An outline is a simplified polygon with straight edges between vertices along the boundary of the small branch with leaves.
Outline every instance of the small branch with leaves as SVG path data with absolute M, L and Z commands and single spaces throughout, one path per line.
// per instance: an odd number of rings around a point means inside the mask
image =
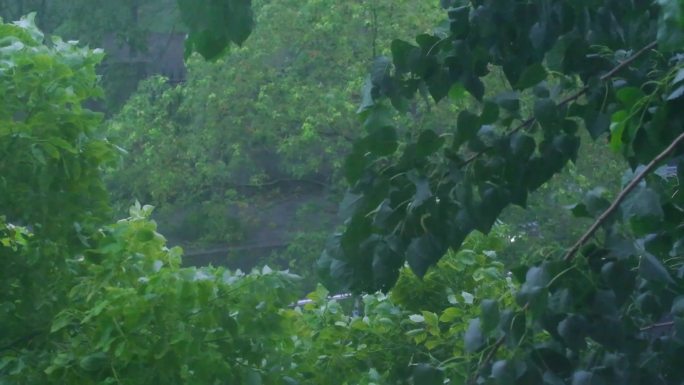
M 632 190 L 650 173 L 655 170 L 656 166 L 671 154 L 679 144 L 684 143 L 684 133 L 682 133 L 664 150 L 659 154 L 633 178 L 631 182 L 624 188 L 611 204 L 598 218 L 591 226 L 567 252 L 562 260 L 567 261 L 571 261 L 579 250 L 595 233 L 599 228 L 619 207 Z
M 621 62 L 599 78 L 600 81 L 605 81 L 613 77 L 620 71 L 628 66 L 644 54 L 657 46 L 657 42 L 653 41 L 636 52 L 633 55 Z M 558 106 L 564 106 L 578 99 L 584 95 L 589 91 L 589 86 L 583 87 L 573 94 L 560 101 Z M 519 131 L 531 127 L 536 121 L 536 117 L 530 117 L 508 132 L 507 136 L 510 136 Z M 482 155 L 492 150 L 492 148 L 487 148 L 474 154 L 459 164 L 460 168 L 472 162 Z

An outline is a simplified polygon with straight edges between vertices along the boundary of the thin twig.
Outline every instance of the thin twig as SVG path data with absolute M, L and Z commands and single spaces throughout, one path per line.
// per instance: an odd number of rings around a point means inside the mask
M 582 236 L 568 251 L 562 259 L 567 262 L 571 261 L 580 248 L 589 240 L 598 229 L 607 219 L 611 215 L 616 211 L 622 202 L 627 196 L 645 177 L 648 174 L 655 169 L 656 165 L 668 156 L 680 143 L 684 142 L 684 133 L 682 133 L 664 150 L 653 159 L 620 193 L 613 202 L 600 216 Z
M 657 41 L 653 41 L 613 68 L 608 72 L 599 78 L 600 81 L 604 81 L 614 76 L 618 72 L 629 65 L 646 52 L 652 49 L 657 45 Z M 560 107 L 565 105 L 578 99 L 589 91 L 589 87 L 585 86 L 573 94 L 560 101 L 558 105 Z M 536 117 L 530 117 L 524 121 L 507 133 L 509 137 L 515 133 L 532 125 L 536 122 Z M 459 164 L 460 168 L 470 163 L 482 155 L 492 150 L 493 148 L 489 147 L 471 156 Z
M 491 361 L 500 347 L 504 342 L 507 336 L 507 333 L 499 337 L 492 347 L 492 348 L 479 366 L 474 376 L 470 378 L 469 385 L 475 385 L 478 377 L 481 372 Z
M 667 322 L 657 323 L 650 325 L 646 327 L 641 328 L 640 331 L 648 331 L 654 329 L 666 327 L 670 327 L 674 325 L 674 321 L 669 321 Z

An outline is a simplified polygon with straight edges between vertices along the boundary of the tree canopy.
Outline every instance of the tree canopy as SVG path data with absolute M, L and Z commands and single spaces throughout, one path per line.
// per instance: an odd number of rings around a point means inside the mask
M 113 223 L 102 174 L 123 151 L 100 134 L 101 116 L 83 107 L 87 100 L 102 94 L 94 71 L 102 53 L 44 34 L 35 26 L 33 15 L 0 26 L 0 257 L 0 384 L 66 383 L 101 384 L 194 383 L 295 384 L 681 384 L 684 380 L 684 260 L 682 256 L 684 208 L 679 180 L 684 176 L 684 63 L 684 4 L 681 0 L 577 1 L 442 0 L 448 22 L 409 41 L 396 39 L 373 61 L 358 107 L 361 129 L 340 169 L 350 187 L 339 210 L 345 221 L 317 262 L 327 288 L 363 293 L 352 311 L 328 296 L 328 289 L 320 285 L 304 302 L 296 302 L 298 276 L 264 266 L 248 274 L 219 267 L 180 267 L 182 250 L 168 247 L 150 217 L 152 207 L 135 203 L 126 218 Z M 529 197 L 580 156 L 581 139 L 589 137 L 627 160 L 618 192 L 595 188 L 570 209 L 575 216 L 588 217 L 590 225 L 566 248 L 541 260 L 520 257 L 520 266 L 504 266 L 497 258 L 513 240 L 497 221 L 508 206 L 526 207 Z M 230 45 L 249 44 L 248 36 L 258 27 L 250 0 L 178 1 L 189 32 L 188 49 L 213 60 L 230 53 Z M 432 103 L 456 105 L 441 126 L 411 124 L 416 102 Z M 334 31 L 320 20 L 321 31 Z

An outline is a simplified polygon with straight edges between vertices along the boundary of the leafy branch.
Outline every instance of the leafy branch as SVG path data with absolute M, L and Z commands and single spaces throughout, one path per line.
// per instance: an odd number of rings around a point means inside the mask
M 664 150 L 659 154 L 645 167 L 639 173 L 620 193 L 611 204 L 599 217 L 592 225 L 566 253 L 563 260 L 567 262 L 572 260 L 578 251 L 594 234 L 598 229 L 618 208 L 631 191 L 663 160 L 672 153 L 677 146 L 684 141 L 684 133 L 682 133 Z
M 640 57 L 645 53 L 656 47 L 658 41 L 653 41 L 636 52 L 633 55 L 621 62 L 599 78 L 601 82 L 606 81 Z M 584 87 L 559 102 L 558 107 L 564 106 L 578 99 L 589 91 L 590 87 L 585 85 Z M 526 129 L 533 125 L 538 120 L 534 117 L 530 117 L 507 133 L 507 137 L 508 137 L 521 130 Z M 459 164 L 459 168 L 465 166 L 475 160 L 482 155 L 492 150 L 492 146 L 474 154 Z

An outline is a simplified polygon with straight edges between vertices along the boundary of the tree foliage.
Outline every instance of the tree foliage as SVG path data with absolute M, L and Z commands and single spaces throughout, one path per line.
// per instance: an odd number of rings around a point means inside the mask
M 679 362 L 684 349 L 684 272 L 681 243 L 683 211 L 680 191 L 684 81 L 681 47 L 683 33 L 682 1 L 442 1 L 450 20 L 449 29 L 418 36 L 415 42 L 392 41 L 391 57 L 375 60 L 359 109 L 365 135 L 353 145 L 343 169 L 351 188 L 344 205 L 349 217 L 343 232 L 334 237 L 319 264 L 328 279 L 356 291 L 390 290 L 401 276 L 394 293 L 363 295 L 363 314 L 349 314 L 321 288 L 309 295 L 314 303 L 291 307 L 293 275 L 264 268 L 247 275 L 214 268 L 179 268 L 179 249 L 168 249 L 149 217 L 151 207 L 134 205 L 129 218 L 108 226 L 100 219 L 107 210 L 99 174 L 114 148 L 91 133 L 97 121 L 79 105 L 96 92 L 93 67 L 98 55 L 56 39 L 46 45 L 30 18 L 0 26 L 0 88 L 10 103 L 0 106 L 0 146 L 14 156 L 0 158 L 3 193 L 0 197 L 0 253 L 6 259 L 0 298 L 0 383 L 178 383 L 317 384 L 321 383 L 404 384 L 482 383 L 487 384 L 682 384 L 684 373 Z M 611 201 L 601 189 L 593 189 L 572 210 L 575 215 L 590 217 L 594 222 L 564 254 L 511 270 L 514 280 L 505 280 L 502 264 L 492 260 L 495 235 L 479 239 L 476 232 L 489 233 L 505 206 L 526 204 L 528 196 L 577 157 L 581 128 L 597 139 L 608 135 L 607 147 L 623 156 L 631 167 L 622 176 L 623 186 Z M 416 128 L 403 138 L 395 115 L 409 110 L 418 94 L 437 100 L 473 98 L 455 117 L 454 129 Z M 510 90 L 491 94 L 490 76 L 504 75 Z M 404 269 L 405 262 L 423 281 Z M 417 311 L 420 301 L 432 308 Z
M 551 1 L 528 2 L 460 1 L 448 10 L 450 30 L 444 34 L 418 35 L 415 44 L 399 40 L 392 42 L 392 59 L 378 59 L 361 114 L 369 133 L 356 143 L 346 165 L 346 175 L 357 198 L 345 231 L 334 237 L 319 263 L 326 276 L 356 291 L 392 287 L 405 260 L 421 277 L 451 248 L 458 248 L 473 230 L 488 232 L 506 206 L 513 204 L 525 207 L 529 195 L 575 158 L 580 144 L 578 130 L 582 125 L 595 139 L 609 132 L 609 148 L 622 154 L 633 169 L 624 176 L 624 189 L 612 203 L 593 190 L 574 212 L 598 219 L 563 257 L 517 270 L 522 284 L 508 318 L 497 316 L 500 323 L 494 329 L 482 326 L 491 315 L 485 308 L 465 332 L 466 349 L 481 353 L 481 365 L 471 377 L 473 382 L 524 383 L 680 383 L 683 374 L 672 361 L 681 349 L 678 309 L 683 286 L 679 246 L 681 215 L 677 184 L 661 166 L 666 159 L 679 170 L 681 131 L 680 54 L 682 30 L 671 27 L 680 21 L 680 1 L 598 3 Z M 478 109 L 459 112 L 456 129 L 446 138 L 426 129 L 397 153 L 395 129 L 387 119 L 389 103 L 400 113 L 420 89 L 426 89 L 436 101 L 462 89 L 480 102 Z M 503 71 L 510 88 L 506 93 L 491 94 L 483 80 L 496 69 Z M 649 332 L 664 320 L 668 331 L 662 335 Z M 521 96 L 533 95 L 525 116 Z
M 196 54 L 187 60 L 188 77 L 184 84 L 169 84 L 162 78 L 152 78 L 144 82 L 121 110 L 106 123 L 108 136 L 129 152 L 120 166 L 108 175 L 108 183 L 116 201 L 126 208 L 136 199 L 156 206 L 155 217 L 170 240 L 204 248 L 207 244 L 256 245 L 289 244 L 277 258 L 283 266 L 289 264 L 315 285 L 314 259 L 318 256 L 335 218 L 334 212 L 342 187 L 342 160 L 361 131 L 355 116 L 365 75 L 376 49 L 378 53 L 396 36 L 409 36 L 414 31 L 430 28 L 442 14 L 432 4 L 403 1 L 354 2 L 289 0 L 276 2 L 255 2 L 253 11 L 257 27 L 243 47 L 233 49 L 211 62 L 205 62 Z M 411 117 L 397 117 L 396 123 L 403 126 L 418 124 L 437 128 L 455 107 L 420 100 L 413 103 Z M 213 257 L 215 262 L 259 259 L 257 255 L 246 258 Z

